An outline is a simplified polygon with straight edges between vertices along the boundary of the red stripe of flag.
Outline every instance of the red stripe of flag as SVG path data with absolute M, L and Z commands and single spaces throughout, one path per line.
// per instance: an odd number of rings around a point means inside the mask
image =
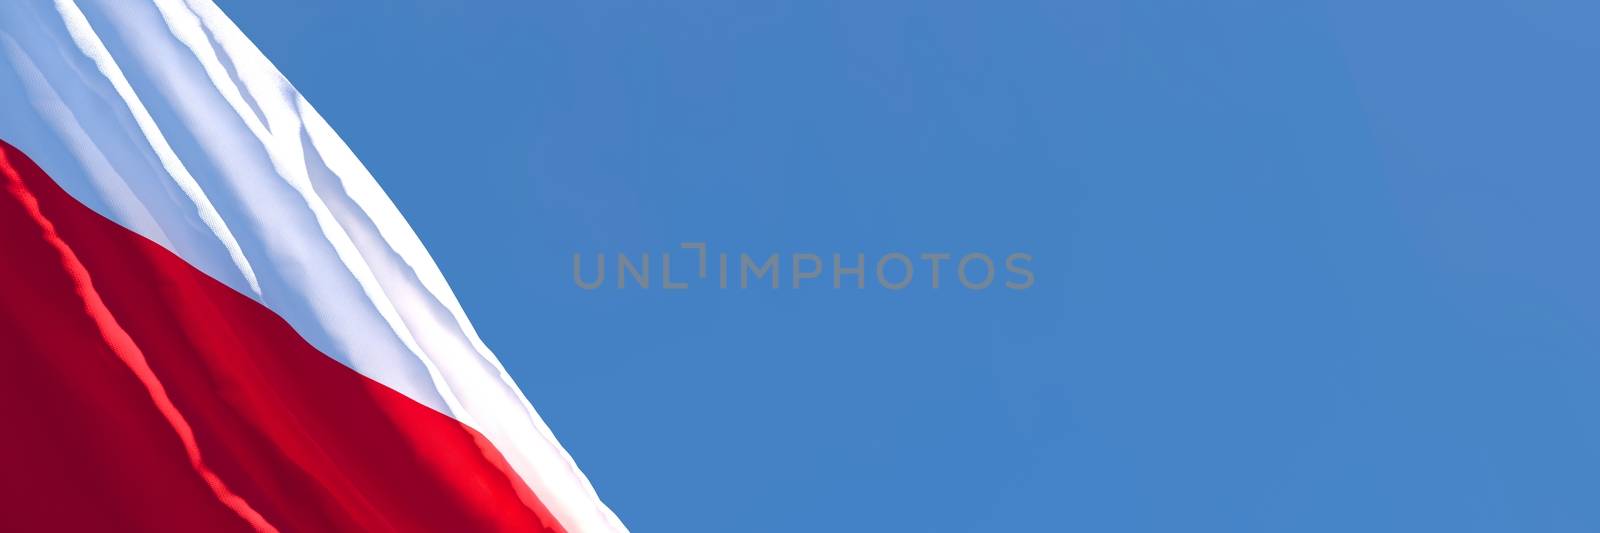
M 487 440 L 473 430 L 358 373 L 317 351 L 271 310 L 198 271 L 162 247 L 90 210 L 70 196 L 17 149 L 0 141 L 0 465 L 0 530 L 9 531 L 494 531 L 563 531 L 551 515 Z

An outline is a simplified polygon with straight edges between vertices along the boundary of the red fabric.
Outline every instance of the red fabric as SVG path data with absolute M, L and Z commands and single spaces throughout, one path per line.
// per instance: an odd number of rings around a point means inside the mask
M 360 374 L 317 351 L 269 309 L 200 272 L 160 246 L 103 217 L 76 201 L 14 147 L 0 142 L 0 531 L 562 531 L 554 519 L 493 447 L 477 432 Z

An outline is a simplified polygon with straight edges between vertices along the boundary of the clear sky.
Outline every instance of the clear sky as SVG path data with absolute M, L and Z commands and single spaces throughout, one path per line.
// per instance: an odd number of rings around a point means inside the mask
M 481 332 L 609 503 L 635 531 L 1196 531 L 1259 532 L 1592 531 L 1600 526 L 1600 313 L 1600 150 L 1597 4 L 1575 0 L 1429 2 L 1185 1 L 434 1 L 220 0 L 220 4 L 342 134 L 417 228 Z M 1026 290 L 967 291 L 947 277 L 940 288 L 833 290 L 827 277 L 798 290 L 580 290 L 571 279 L 571 254 L 669 252 L 689 240 L 723 251 L 765 253 L 1031 253 L 1036 283 Z M 678 253 L 673 277 L 694 272 L 691 253 Z

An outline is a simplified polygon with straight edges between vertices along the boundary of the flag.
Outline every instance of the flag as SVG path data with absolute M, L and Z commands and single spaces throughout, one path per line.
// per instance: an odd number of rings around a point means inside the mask
M 211 0 L 8 0 L 0 3 L 0 428 L 0 531 L 625 531 L 473 328 L 433 260 L 377 182 L 324 120 Z

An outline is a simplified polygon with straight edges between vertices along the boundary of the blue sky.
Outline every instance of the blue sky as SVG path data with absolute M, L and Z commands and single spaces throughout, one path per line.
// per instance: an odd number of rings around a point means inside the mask
M 355 148 L 431 249 L 480 331 L 619 515 L 637 531 L 1590 531 L 1600 527 L 1600 386 L 1600 253 L 1593 244 L 1600 184 L 1596 6 L 1574 0 L 1431 2 L 930 1 L 246 2 L 218 2 Z M 571 254 L 668 252 L 684 241 L 707 241 L 715 252 L 1030 253 L 1037 284 L 1024 291 L 941 288 L 830 290 L 581 290 L 571 282 Z

